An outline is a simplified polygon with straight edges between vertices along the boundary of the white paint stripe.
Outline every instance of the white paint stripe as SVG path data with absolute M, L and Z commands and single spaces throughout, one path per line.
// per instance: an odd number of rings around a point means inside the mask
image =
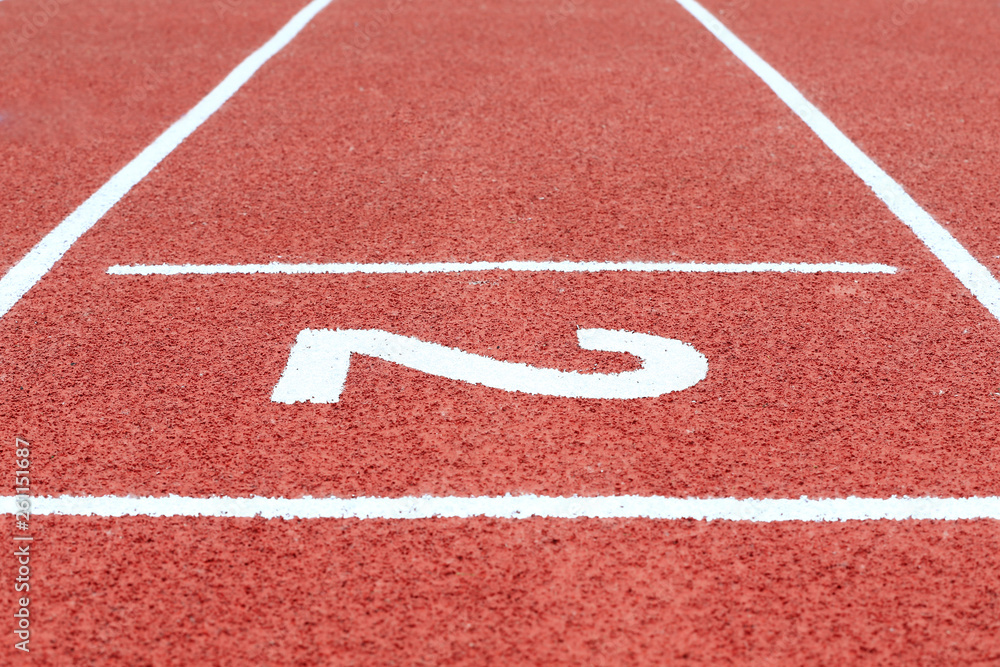
M 996 318 L 1000 319 L 1000 282 L 953 237 L 908 195 L 905 190 L 849 139 L 815 106 L 811 103 L 786 79 L 759 56 L 695 0 L 676 0 L 682 6 L 724 44 L 738 58 L 763 80 L 793 112 L 799 116 L 831 150 L 859 176 L 903 223 L 907 225 L 916 235 L 975 296 Z
M 137 516 L 163 517 L 176 516 L 295 518 L 415 519 L 488 517 L 518 519 L 534 517 L 567 519 L 580 518 L 609 518 L 675 520 L 681 519 L 768 522 L 786 521 L 819 522 L 867 520 L 953 520 L 1000 519 L 1000 497 L 937 498 L 921 497 L 797 499 L 677 498 L 656 496 L 552 497 L 531 495 L 484 497 L 406 497 L 312 498 L 218 497 L 200 498 L 171 495 L 166 497 L 70 496 L 31 498 L 31 513 L 37 515 L 98 516 L 108 517 Z M 16 512 L 13 496 L 0 497 L 3 515 Z
M 831 263 L 742 263 L 604 262 L 574 262 L 570 261 L 548 262 L 518 261 L 492 262 L 479 261 L 466 263 L 445 262 L 404 264 L 400 263 L 363 264 L 357 263 L 301 264 L 284 264 L 280 263 L 233 265 L 159 265 L 111 266 L 106 273 L 115 275 L 256 274 L 394 274 L 468 272 L 500 270 L 531 272 L 676 272 L 699 273 L 751 273 L 768 272 L 791 273 L 872 273 L 893 274 L 897 271 L 896 267 L 876 263 L 860 264 L 835 262 Z
M 22 296 L 42 278 L 82 235 L 86 232 L 157 165 L 228 100 L 273 56 L 289 43 L 331 0 L 314 0 L 299 12 L 267 42 L 243 61 L 219 84 L 188 112 L 165 131 L 135 158 L 125 166 L 48 234 L 0 279 L 0 317 L 6 314 Z

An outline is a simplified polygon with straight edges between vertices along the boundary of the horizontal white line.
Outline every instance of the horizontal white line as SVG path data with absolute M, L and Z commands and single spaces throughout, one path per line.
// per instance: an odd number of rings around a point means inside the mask
M 501 270 L 531 272 L 548 271 L 557 272 L 615 272 L 753 273 L 766 272 L 793 273 L 870 273 L 893 274 L 897 271 L 896 267 L 876 263 L 862 264 L 836 262 L 832 263 L 684 263 L 662 262 L 544 262 L 522 261 L 489 262 L 479 261 L 466 263 L 448 262 L 404 264 L 396 263 L 362 264 L 358 263 L 296 264 L 273 263 L 269 264 L 157 265 L 111 266 L 106 273 L 114 275 L 253 274 L 382 274 L 439 273 Z
M 487 517 L 513 519 L 536 517 L 565 519 L 602 518 L 676 520 L 680 519 L 767 522 L 789 521 L 822 522 L 865 520 L 949 520 L 1000 519 L 1000 497 L 937 498 L 933 497 L 847 498 L 813 499 L 803 497 L 796 499 L 676 498 L 658 496 L 551 497 L 534 495 L 467 497 L 402 497 L 316 498 L 216 497 L 200 498 L 171 495 L 166 497 L 70 496 L 30 498 L 31 514 L 105 517 L 142 516 L 160 517 L 177 516 L 293 518 L 378 519 L 407 520 L 414 519 Z M 15 496 L 4 496 L 2 500 L 3 514 L 15 513 Z

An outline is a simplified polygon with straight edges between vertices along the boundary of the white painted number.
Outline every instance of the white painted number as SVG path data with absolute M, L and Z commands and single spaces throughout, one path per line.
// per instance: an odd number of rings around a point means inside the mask
M 430 374 L 498 389 L 550 396 L 601 399 L 625 399 L 648 398 L 691 387 L 706 377 L 708 366 L 706 358 L 690 345 L 677 340 L 633 332 L 598 329 L 579 329 L 577 333 L 580 347 L 590 350 L 631 353 L 643 361 L 642 369 L 615 374 L 580 373 L 507 362 L 380 330 L 320 330 L 304 329 L 298 336 L 284 371 L 271 396 L 271 401 L 285 403 L 305 402 L 322 403 L 338 402 L 346 381 L 352 353 L 376 357 Z

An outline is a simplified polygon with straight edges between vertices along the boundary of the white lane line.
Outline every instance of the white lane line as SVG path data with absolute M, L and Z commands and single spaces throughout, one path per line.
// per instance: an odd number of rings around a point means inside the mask
M 117 265 L 109 267 L 106 273 L 114 275 L 267 274 L 394 274 L 469 272 L 499 270 L 527 272 L 668 272 L 703 273 L 756 273 L 767 272 L 790 273 L 870 273 L 895 274 L 897 267 L 874 263 L 865 264 L 843 263 L 744 263 L 740 264 L 722 263 L 626 262 L 567 261 L 549 262 L 517 261 L 493 262 L 479 261 L 466 263 L 449 262 L 404 264 L 399 263 L 362 264 L 358 263 L 300 264 L 273 263 L 269 264 L 211 265 Z
M 136 157 L 126 165 L 49 233 L 0 279 L 0 317 L 6 314 L 54 265 L 81 236 L 85 233 L 139 182 L 242 87 L 266 62 L 290 42 L 331 0 L 314 0 L 299 12 L 267 42 L 243 61 L 220 83 L 189 111 L 166 130 Z
M 739 59 L 764 81 L 792 111 L 800 117 L 831 150 L 861 178 L 901 221 L 909 227 L 916 235 L 975 296 L 996 318 L 1000 320 L 1000 282 L 953 237 L 907 194 L 904 189 L 851 141 L 815 106 L 811 103 L 786 79 L 751 49 L 695 0 L 676 0 L 679 4 L 714 35 Z
M 171 516 L 251 518 L 305 518 L 408 519 L 485 517 L 519 519 L 534 517 L 567 519 L 582 518 L 608 518 L 674 520 L 682 519 L 769 522 L 787 521 L 820 522 L 871 520 L 953 520 L 1000 519 L 1000 497 L 935 498 L 921 497 L 798 499 L 675 498 L 658 496 L 553 497 L 532 495 L 468 497 L 369 497 L 347 498 L 187 497 L 171 495 L 164 497 L 83 496 L 31 497 L 31 514 L 110 517 L 133 516 L 167 517 Z M 15 513 L 14 495 L 0 498 L 3 515 Z

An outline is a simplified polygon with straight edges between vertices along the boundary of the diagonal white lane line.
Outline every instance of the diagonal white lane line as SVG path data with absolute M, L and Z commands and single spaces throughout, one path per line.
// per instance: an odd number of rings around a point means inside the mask
M 1000 497 L 966 497 L 962 498 L 918 497 L 861 498 L 857 497 L 813 499 L 807 497 L 770 499 L 706 498 L 676 498 L 660 496 L 640 496 L 562 497 L 510 494 L 503 496 L 460 497 L 364 497 L 350 498 L 188 497 L 173 495 L 162 497 L 83 496 L 31 497 L 32 515 L 94 516 L 107 517 L 138 516 L 163 517 L 175 516 L 244 518 L 371 519 L 411 520 L 415 519 L 488 517 L 509 519 L 544 518 L 605 518 L 671 520 L 685 519 L 760 522 L 796 521 L 801 522 L 827 522 L 873 520 L 1000 520 Z M 0 497 L 0 514 L 15 513 L 14 496 Z
M 947 231 L 907 194 L 901 185 L 895 181 L 845 135 L 814 105 L 805 98 L 794 86 L 695 0 L 676 0 L 679 4 L 714 35 L 740 60 L 764 81 L 792 111 L 802 119 L 831 150 L 861 178 L 901 221 L 909 227 L 918 237 L 996 318 L 1000 320 L 1000 282 Z
M 446 262 L 405 264 L 401 263 L 384 263 L 364 264 L 360 263 L 294 264 L 281 263 L 225 265 L 117 265 L 109 267 L 107 273 L 113 275 L 143 275 L 284 274 L 383 274 L 440 273 L 504 270 L 519 272 L 670 272 L 693 273 L 760 273 L 767 272 L 790 273 L 867 273 L 896 274 L 896 267 L 875 263 L 862 264 L 837 262 L 829 263 L 709 263 L 560 261 L 552 262 L 519 261 L 489 262 L 481 261 L 468 263 Z
M 0 279 L 0 317 L 4 316 L 55 264 L 83 234 L 96 224 L 109 210 L 193 132 L 209 118 L 249 80 L 266 62 L 283 48 L 323 9 L 333 0 L 314 0 L 299 12 L 267 42 L 244 60 L 220 83 L 189 111 L 166 130 L 136 157 L 126 165 L 49 233 Z

